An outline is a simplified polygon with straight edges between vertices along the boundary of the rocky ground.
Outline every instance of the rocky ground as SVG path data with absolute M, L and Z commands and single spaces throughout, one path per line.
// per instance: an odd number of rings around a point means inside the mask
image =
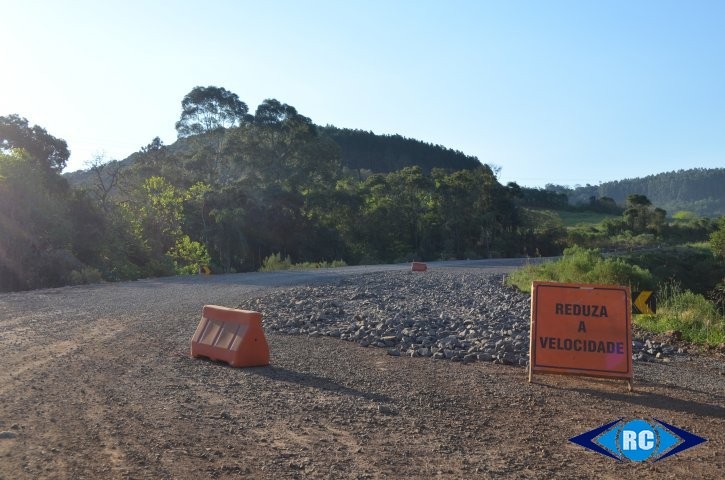
M 269 332 L 315 337 L 328 336 L 354 342 L 361 346 L 383 348 L 392 356 L 428 357 L 467 363 L 478 361 L 509 365 L 528 366 L 529 351 L 530 296 L 504 285 L 504 274 L 482 275 L 479 269 L 463 270 L 439 270 L 423 274 L 403 271 L 377 273 L 345 278 L 322 285 L 300 286 L 279 291 L 239 304 L 239 308 L 265 312 L 264 325 Z M 668 362 L 676 355 L 688 355 L 688 346 L 665 336 L 656 336 L 637 329 L 633 344 L 633 361 Z
M 656 356 L 656 338 L 650 338 L 653 362 L 635 362 L 635 391 L 629 394 L 623 382 L 541 374 L 528 384 L 525 368 L 518 365 L 525 356 L 528 320 L 527 298 L 501 286 L 502 268 L 442 268 L 415 275 L 401 270 L 370 274 L 356 270 L 167 279 L 0 295 L 0 479 L 58 479 L 341 478 L 721 478 L 725 467 L 725 379 L 721 354 L 677 353 Z M 188 356 L 189 344 L 204 303 L 258 308 L 264 313 L 272 365 L 242 370 Z M 659 419 L 707 438 L 708 442 L 657 463 L 617 462 L 568 442 L 571 437 L 622 417 Z

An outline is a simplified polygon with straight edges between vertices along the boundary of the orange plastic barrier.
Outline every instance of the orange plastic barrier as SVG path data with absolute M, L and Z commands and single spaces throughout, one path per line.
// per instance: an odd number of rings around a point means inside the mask
M 241 367 L 264 366 L 269 365 L 269 348 L 261 325 L 262 315 L 258 312 L 241 310 L 211 305 L 204 305 L 202 312 L 202 318 L 191 340 L 191 357 L 204 357 L 214 360 L 223 361 L 234 367 Z
M 412 262 L 411 271 L 416 272 L 423 272 L 427 270 L 427 266 L 425 263 L 419 262 Z

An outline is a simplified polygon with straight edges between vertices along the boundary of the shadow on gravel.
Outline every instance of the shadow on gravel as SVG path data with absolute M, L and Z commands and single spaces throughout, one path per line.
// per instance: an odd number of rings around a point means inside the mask
M 644 392 L 637 392 L 635 384 L 635 393 L 629 393 L 606 392 L 585 388 L 566 388 L 565 390 L 575 391 L 584 394 L 600 398 L 604 400 L 610 400 L 633 404 L 648 407 L 681 412 L 691 414 L 718 418 L 722 419 L 725 415 L 725 408 L 715 405 L 680 399 L 669 396 L 656 393 Z
M 297 372 L 283 368 L 277 367 L 265 367 L 259 368 L 249 369 L 249 373 L 255 374 L 269 379 L 284 382 L 291 383 L 326 391 L 365 399 L 377 402 L 391 402 L 390 398 L 386 396 L 357 390 L 341 385 L 330 380 L 313 374 Z
M 650 381 L 640 381 L 641 384 L 644 385 L 656 387 L 665 390 L 679 390 L 689 392 L 696 394 L 708 396 L 713 396 L 713 391 L 708 391 L 695 389 L 688 387 L 679 385 L 675 385 L 667 383 L 654 382 Z M 725 396 L 721 395 L 717 395 L 715 396 L 721 403 L 725 403 Z

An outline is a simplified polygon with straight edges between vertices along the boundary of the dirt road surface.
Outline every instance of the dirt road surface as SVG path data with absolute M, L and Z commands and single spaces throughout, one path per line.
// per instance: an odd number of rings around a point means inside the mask
M 722 357 L 693 355 L 666 363 L 635 364 L 635 393 L 628 393 L 622 382 L 543 375 L 528 385 L 524 368 L 482 363 L 468 365 L 425 358 L 390 357 L 385 351 L 325 337 L 268 335 L 273 365 L 264 368 L 234 369 L 222 364 L 188 358 L 189 343 L 204 303 L 232 306 L 271 289 L 383 269 L 402 269 L 406 266 L 358 267 L 323 271 L 171 278 L 0 295 L 0 479 L 241 478 L 723 478 L 725 470 L 725 380 Z M 707 438 L 708 442 L 657 463 L 620 463 L 568 442 L 569 438 L 621 417 L 659 419 Z M 478 267 L 482 274 L 509 270 L 516 261 L 483 261 L 430 265 L 434 268 Z

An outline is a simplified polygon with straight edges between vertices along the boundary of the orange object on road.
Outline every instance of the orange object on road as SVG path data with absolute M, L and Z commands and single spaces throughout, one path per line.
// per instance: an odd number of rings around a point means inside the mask
M 269 365 L 269 348 L 262 327 L 262 315 L 258 312 L 241 310 L 212 305 L 204 305 L 202 312 L 202 318 L 191 340 L 191 357 L 204 357 L 214 360 L 223 361 L 234 367 L 241 367 L 264 366 Z
M 629 287 L 609 285 L 594 285 L 547 282 L 533 282 L 531 302 L 530 357 L 529 382 L 533 373 L 554 373 L 629 379 L 630 383 L 633 375 L 632 364 L 632 339 L 630 293 Z
M 411 271 L 416 272 L 423 272 L 427 270 L 427 266 L 425 263 L 419 262 L 412 262 Z

